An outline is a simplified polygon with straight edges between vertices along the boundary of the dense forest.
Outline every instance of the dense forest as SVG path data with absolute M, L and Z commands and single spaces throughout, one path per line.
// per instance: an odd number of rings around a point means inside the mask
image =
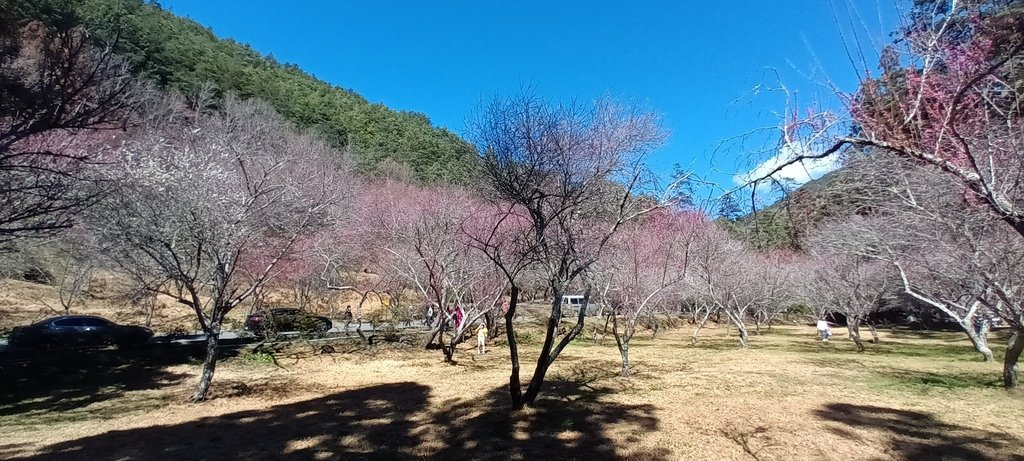
M 84 27 L 101 46 L 109 46 L 118 54 L 127 58 L 134 70 L 163 87 L 192 95 L 212 83 L 217 94 L 232 93 L 242 98 L 257 98 L 266 101 L 289 121 L 300 127 L 313 130 L 336 148 L 350 148 L 360 171 L 369 174 L 382 169 L 409 169 L 416 179 L 425 182 L 465 182 L 473 162 L 473 148 L 457 135 L 445 129 L 434 127 L 425 115 L 413 112 L 397 112 L 377 103 L 371 103 L 353 91 L 323 82 L 291 64 L 279 63 L 270 56 L 262 55 L 246 45 L 227 39 L 220 39 L 209 29 L 191 20 L 177 16 L 163 9 L 158 3 L 141 0 L 4 0 L 1 4 L 6 23 L 19 26 L 38 20 L 50 27 L 65 29 Z

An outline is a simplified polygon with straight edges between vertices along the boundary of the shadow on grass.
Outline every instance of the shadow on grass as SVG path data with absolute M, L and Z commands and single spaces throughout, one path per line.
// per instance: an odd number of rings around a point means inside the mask
M 554 380 L 546 392 L 563 396 L 539 401 L 537 406 L 515 414 L 509 410 L 507 391 L 498 387 L 474 402 L 456 399 L 439 403 L 429 401 L 430 387 L 410 382 L 364 387 L 304 401 L 198 419 L 184 423 L 116 431 L 52 445 L 35 456 L 10 459 L 109 459 L 132 460 L 161 459 L 244 459 L 248 460 L 367 459 L 617 459 L 616 446 L 638 442 L 641 434 L 658 429 L 653 406 L 614 404 L 600 401 L 600 394 L 571 380 Z M 668 450 L 645 451 L 631 450 L 630 459 L 667 460 Z M 626 433 L 611 433 L 613 423 Z
M 1006 433 L 974 429 L 946 423 L 926 413 L 875 406 L 831 403 L 815 411 L 817 418 L 834 423 L 827 429 L 832 433 L 853 440 L 860 439 L 850 428 L 874 429 L 886 431 L 889 438 L 888 448 L 893 459 L 910 460 L 1024 460 L 1024 456 L 1019 453 L 1022 440 Z
M 133 391 L 152 390 L 180 382 L 188 376 L 167 371 L 167 366 L 201 361 L 204 354 L 202 347 L 162 346 L 133 350 L 99 349 L 86 350 L 62 349 L 43 351 L 7 351 L 0 358 L 0 418 L 16 424 L 21 418 L 34 423 L 44 423 L 47 418 L 59 421 L 78 418 L 64 413 L 84 408 L 94 403 L 111 400 Z M 93 411 L 77 416 L 93 418 L 100 416 Z M 109 409 L 115 417 L 118 411 L 115 405 Z M 234 352 L 224 350 L 221 357 Z

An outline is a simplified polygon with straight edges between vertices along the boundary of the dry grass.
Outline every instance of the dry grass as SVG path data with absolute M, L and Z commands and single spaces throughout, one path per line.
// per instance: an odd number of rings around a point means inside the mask
M 619 361 L 613 341 L 579 340 L 568 348 L 553 368 L 538 407 L 510 415 L 505 390 L 509 366 L 507 350 L 499 346 L 481 357 L 465 345 L 455 366 L 442 364 L 440 352 L 405 349 L 314 356 L 273 365 L 238 357 L 226 360 L 217 371 L 213 401 L 198 405 L 182 403 L 195 383 L 196 363 L 153 367 L 155 386 L 128 386 L 105 397 L 47 411 L 19 411 L 26 405 L 0 406 L 0 459 L 345 459 L 350 458 L 623 459 L 1022 459 L 1024 399 L 997 388 L 999 365 L 977 362 L 967 343 L 954 333 L 924 335 L 883 331 L 882 342 L 857 355 L 846 341 L 818 344 L 810 327 L 781 327 L 753 339 L 753 347 L 741 351 L 721 327 L 709 329 L 700 345 L 691 346 L 688 329 L 672 330 L 655 340 L 637 337 L 633 346 L 634 376 L 618 378 Z M 526 345 L 523 374 L 529 374 L 537 345 Z

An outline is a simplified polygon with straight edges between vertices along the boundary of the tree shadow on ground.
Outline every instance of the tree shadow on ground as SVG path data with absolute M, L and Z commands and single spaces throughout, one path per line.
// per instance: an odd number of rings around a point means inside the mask
M 167 366 L 201 361 L 204 353 L 202 348 L 171 346 L 164 346 L 133 350 L 101 349 L 60 349 L 44 351 L 9 351 L 0 356 L 0 398 L 0 417 L 40 415 L 76 410 L 97 402 L 108 401 L 132 391 L 157 389 L 181 382 L 187 375 L 166 371 Z M 229 356 L 231 351 L 223 351 Z
M 599 401 L 599 394 L 566 381 L 552 382 L 548 394 L 564 393 L 573 399 L 555 398 L 540 401 L 536 407 L 519 412 L 509 411 L 507 392 L 502 388 L 494 389 L 478 400 L 429 401 L 430 387 L 415 383 L 397 383 L 363 387 L 309 400 L 203 418 L 183 423 L 109 432 L 45 447 L 38 455 L 19 458 L 5 454 L 12 459 L 108 459 L 131 460 L 156 459 L 245 459 L 249 460 L 352 459 L 616 459 L 618 444 L 638 443 L 640 434 L 658 429 L 652 405 L 623 405 Z M 668 459 L 668 451 L 647 451 L 629 447 L 629 459 Z
M 1024 455 L 1019 453 L 1022 440 L 1009 434 L 965 427 L 944 422 L 926 413 L 875 406 L 831 403 L 815 411 L 816 415 L 823 420 L 839 423 L 828 428 L 830 432 L 852 440 L 861 439 L 849 428 L 877 429 L 886 431 L 890 437 L 888 448 L 893 459 L 912 460 L 971 460 L 976 461 L 999 460 L 1024 460 Z

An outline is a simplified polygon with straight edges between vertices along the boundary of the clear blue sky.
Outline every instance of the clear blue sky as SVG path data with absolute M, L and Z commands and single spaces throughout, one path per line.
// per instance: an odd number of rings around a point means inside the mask
M 437 124 L 462 134 L 466 117 L 484 97 L 518 92 L 522 86 L 533 86 L 540 94 L 555 99 L 588 100 L 603 94 L 641 101 L 663 114 L 671 135 L 668 145 L 656 153 L 651 166 L 666 172 L 677 162 L 727 186 L 734 174 L 746 168 L 723 155 L 716 156 L 713 168 L 709 154 L 717 143 L 755 128 L 777 123 L 772 113 L 785 107 L 780 95 L 749 97 L 757 84 L 773 85 L 778 81 L 766 68 L 777 69 L 784 83 L 807 102 L 823 90 L 814 84 L 829 79 L 846 91 L 854 89 L 857 76 L 845 52 L 835 20 L 837 16 L 849 40 L 851 22 L 861 35 L 883 40 L 894 26 L 894 0 L 658 1 L 495 1 L 163 0 L 164 7 L 212 28 L 217 35 L 244 42 L 282 62 L 294 63 L 318 77 L 393 108 L 421 112 Z M 840 14 L 833 16 L 832 2 Z

